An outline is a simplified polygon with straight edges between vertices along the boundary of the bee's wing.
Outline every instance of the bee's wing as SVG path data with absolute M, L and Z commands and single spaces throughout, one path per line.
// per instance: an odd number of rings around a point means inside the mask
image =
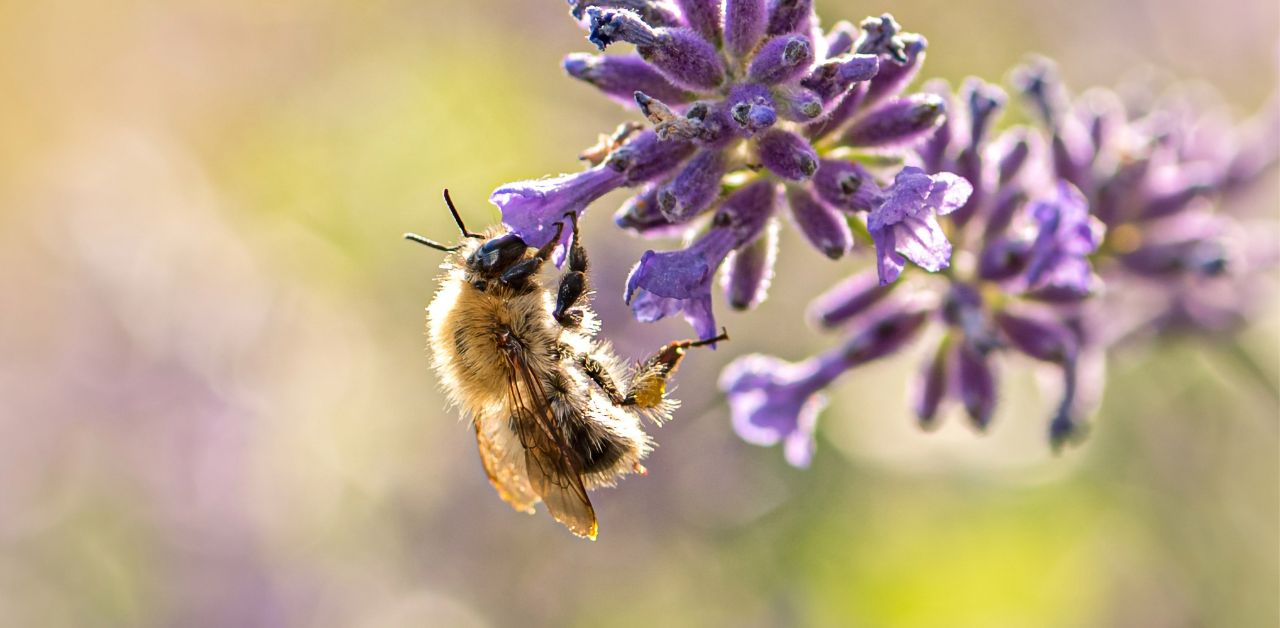
M 508 503 L 516 510 L 530 514 L 534 513 L 534 504 L 540 499 L 533 492 L 528 481 L 513 462 L 514 458 L 497 442 L 486 435 L 481 426 L 481 422 L 477 421 L 475 425 L 475 431 L 479 453 L 487 477 L 502 499 Z
M 513 378 L 508 383 L 511 402 L 513 426 L 524 448 L 527 473 L 531 487 L 542 499 L 551 515 L 577 535 L 595 540 L 597 533 L 597 519 L 581 478 L 582 463 L 577 453 L 571 449 L 559 429 L 541 381 L 518 355 L 510 360 Z

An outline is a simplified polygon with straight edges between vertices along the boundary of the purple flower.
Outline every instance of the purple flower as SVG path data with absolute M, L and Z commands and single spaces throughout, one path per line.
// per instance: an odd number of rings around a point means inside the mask
M 806 78 L 801 81 L 801 85 L 817 93 L 825 103 L 842 94 L 855 83 L 872 79 L 879 71 L 879 59 L 876 55 L 848 54 L 827 60 L 817 67 Z
M 612 98 L 628 106 L 634 106 L 634 92 L 643 92 L 659 100 L 678 105 L 696 100 L 694 94 L 674 85 L 638 55 L 593 55 L 575 52 L 564 59 L 563 68 L 570 76 L 590 84 Z
M 563 220 L 567 213 L 581 214 L 589 204 L 618 187 L 640 184 L 662 176 L 673 169 L 693 151 L 693 145 L 684 141 L 661 141 L 653 131 L 645 131 L 636 135 L 608 154 L 600 164 L 586 171 L 552 178 L 516 182 L 503 185 L 491 193 L 490 201 L 501 210 L 503 223 L 530 245 L 538 247 L 545 245 L 555 232 L 555 223 Z M 562 230 L 562 243 L 567 243 L 572 231 Z
M 793 219 L 796 225 L 812 246 L 831 259 L 840 259 L 853 245 L 851 231 L 844 217 L 838 211 L 815 198 L 808 188 L 791 184 L 787 190 L 787 197 Z
M 769 447 L 783 441 L 785 459 L 794 466 L 806 467 L 811 461 L 815 445 L 813 436 L 818 412 L 825 406 L 825 398 L 819 393 L 848 370 L 897 351 L 919 332 L 927 318 L 924 310 L 899 304 L 887 307 L 879 317 L 867 324 L 842 347 L 799 363 L 790 363 L 769 356 L 751 355 L 735 360 L 722 373 L 719 386 L 728 396 L 734 429 L 744 441 Z
M 863 313 L 892 293 L 897 284 L 884 285 L 879 282 L 875 272 L 863 272 L 850 277 L 821 295 L 810 304 L 807 317 L 817 325 L 826 328 L 838 327 Z
M 815 359 L 797 364 L 792 364 L 770 356 L 755 354 L 737 359 L 723 371 L 719 387 L 727 394 L 734 430 L 744 440 L 755 445 L 768 446 L 784 443 L 784 456 L 790 465 L 801 468 L 809 466 L 816 446 L 814 435 L 818 413 L 826 406 L 826 398 L 818 392 L 846 369 L 838 361 Z
M 534 245 L 546 244 L 556 223 L 620 186 L 641 186 L 614 219 L 619 226 L 645 236 L 685 236 L 684 250 L 645 253 L 628 276 L 625 298 L 637 319 L 648 322 L 681 313 L 704 340 L 717 332 L 710 294 L 718 272 L 729 305 L 746 310 L 764 300 L 772 275 L 783 202 L 808 244 L 834 259 L 851 250 L 855 238 L 870 239 L 876 251 L 876 267 L 857 274 L 816 301 L 808 311 L 814 326 L 850 332 L 844 345 L 799 363 L 756 354 L 733 362 L 721 378 L 739 435 L 758 445 L 784 444 L 787 462 L 800 467 L 811 463 L 823 390 L 847 370 L 898 351 L 930 321 L 943 328 L 917 383 L 913 407 L 922 426 L 933 426 L 948 399 L 959 401 L 976 427 L 986 429 L 999 401 L 1002 354 L 1019 353 L 1062 371 L 1064 397 L 1048 428 L 1055 449 L 1085 432 L 1076 379 L 1081 360 L 1100 355 L 1112 338 L 1076 302 L 1093 295 L 1103 280 L 1092 271 L 1098 261 L 1113 279 L 1143 280 L 1171 309 L 1146 327 L 1156 330 L 1181 321 L 1203 327 L 1243 320 L 1244 311 L 1222 312 L 1212 287 L 1239 289 L 1241 259 L 1227 238 L 1237 225 L 1213 207 L 1276 163 L 1277 115 L 1270 111 L 1261 130 L 1249 131 L 1206 116 L 1190 99 L 1130 99 L 1103 90 L 1072 100 L 1049 61 L 1037 61 L 1013 75 L 1013 84 L 1034 109 L 1040 128 L 999 126 L 1006 95 L 999 87 L 969 78 L 956 94 L 941 80 L 905 94 L 924 62 L 927 40 L 903 29 L 889 14 L 822 29 L 809 0 L 570 0 L 575 18 L 589 17 L 589 40 L 601 49 L 620 41 L 636 45 L 635 53 L 616 56 L 569 55 L 564 71 L 639 110 L 653 128 L 637 135 L 628 124 L 582 156 L 593 165 L 587 172 L 502 186 L 491 197 L 515 235 Z M 968 264 L 917 283 L 898 280 L 908 260 L 930 273 L 951 266 L 954 240 Z M 1211 233 L 1191 219 L 1200 213 L 1222 219 L 1224 231 Z
M 555 231 L 554 224 L 564 219 L 566 213 L 580 214 L 592 202 L 622 185 L 625 181 L 624 175 L 603 164 L 586 171 L 553 178 L 509 183 L 493 191 L 489 200 L 500 209 L 504 223 L 530 246 L 541 247 L 551 240 Z
M 1038 233 L 1030 251 L 1025 278 L 1028 293 L 1048 300 L 1071 300 L 1085 297 L 1093 292 L 1093 276 L 1088 256 L 1096 250 L 1101 240 L 1103 229 L 1101 223 L 1089 215 L 1088 203 L 1078 190 L 1066 182 L 1060 182 L 1053 196 L 1033 202 L 1029 210 L 1033 219 L 1038 225 Z
M 952 248 L 937 220 L 937 216 L 949 214 L 964 204 L 972 190 L 971 184 L 951 173 L 925 174 L 920 168 L 908 167 L 901 171 L 886 194 L 887 198 L 871 212 L 868 218 L 868 228 L 875 244 L 880 282 L 885 285 L 896 280 L 908 259 L 929 272 L 936 272 L 948 266 Z
M 625 185 L 664 179 L 663 186 L 649 186 L 617 217 L 621 226 L 649 234 L 679 232 L 681 223 L 695 229 L 700 212 L 715 209 L 720 189 L 737 185 L 750 168 L 763 180 L 806 182 L 818 175 L 823 159 L 814 141 L 854 123 L 853 136 L 866 147 L 904 145 L 928 133 L 943 116 L 941 101 L 932 96 L 901 98 L 879 107 L 876 103 L 897 96 L 922 64 L 925 39 L 905 31 L 888 14 L 865 21 L 860 32 L 845 21 L 824 32 L 818 25 L 811 0 L 679 0 L 658 3 L 639 0 L 571 1 L 575 18 L 588 18 L 589 40 L 601 49 L 621 40 L 636 45 L 636 54 L 608 58 L 574 54 L 565 60 L 565 71 L 622 101 L 632 85 L 631 99 L 655 128 L 647 135 L 683 145 L 678 176 L 668 176 L 675 162 L 640 175 L 629 174 Z M 846 161 L 832 175 L 791 193 L 793 215 L 809 241 L 826 255 L 837 258 L 852 244 L 842 211 L 869 211 L 882 194 L 870 171 Z M 648 303 L 654 297 L 641 297 L 642 310 L 650 319 L 666 315 L 675 305 Z M 754 278 L 754 260 L 744 256 L 744 277 Z M 746 302 L 751 281 L 736 284 Z M 684 145 L 695 147 L 700 154 L 690 161 Z M 561 212 L 548 210 L 540 216 L 548 219 Z
M 749 54 L 764 35 L 768 18 L 766 0 L 725 0 L 725 14 L 724 41 L 726 49 L 735 57 L 743 57 Z
M 806 141 L 796 134 L 779 129 L 772 129 L 759 136 L 757 144 L 759 157 L 762 164 L 777 176 L 794 181 L 806 180 L 817 172 L 819 164 L 816 150 Z
M 993 416 L 997 399 L 997 380 L 989 355 L 966 343 L 960 347 L 957 353 L 957 385 L 959 396 L 974 427 L 981 431 L 985 431 L 989 425 Z
M 935 424 L 939 409 L 948 392 L 948 383 L 952 351 L 949 337 L 944 337 L 934 352 L 932 358 L 927 361 L 918 376 L 913 404 L 917 419 L 920 425 L 927 429 Z
M 619 40 L 635 44 L 640 55 L 674 83 L 692 89 L 714 89 L 724 81 L 725 72 L 715 46 L 690 29 L 683 28 L 651 27 L 644 22 L 640 15 L 628 10 L 615 10 L 592 7 L 585 11 L 590 21 L 590 41 L 602 50 Z
M 769 40 L 758 50 L 748 70 L 747 78 L 753 82 L 770 85 L 794 80 L 806 73 L 814 58 L 813 46 L 808 38 L 798 35 L 780 35 Z
M 915 94 L 888 102 L 854 123 L 842 136 L 842 143 L 855 147 L 889 147 L 907 145 L 924 138 L 938 126 L 944 117 L 946 107 L 942 98 L 932 94 Z
M 730 252 L 754 241 L 764 229 L 772 215 L 776 191 L 772 182 L 761 181 L 743 188 L 726 198 L 710 230 L 685 250 L 670 252 L 646 251 L 628 276 L 625 299 L 632 308 L 635 317 L 642 322 L 652 322 L 681 312 L 703 339 L 715 337 L 717 330 L 711 305 L 711 286 L 716 272 Z
M 773 277 L 777 254 L 778 231 L 775 220 L 770 227 L 752 243 L 737 250 L 722 278 L 722 286 L 730 306 L 737 310 L 745 310 L 752 309 L 765 299 Z

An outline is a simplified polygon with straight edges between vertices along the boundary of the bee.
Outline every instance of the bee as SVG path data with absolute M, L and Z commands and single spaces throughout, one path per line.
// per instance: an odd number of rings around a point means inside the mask
M 678 402 L 667 397 L 667 384 L 689 349 L 729 339 L 725 333 L 710 340 L 684 340 L 667 344 L 647 359 L 625 368 L 606 342 L 595 338 L 600 324 L 588 305 L 587 254 L 580 241 L 575 213 L 554 224 L 555 236 L 542 248 L 531 247 L 517 235 L 497 226 L 479 234 L 468 231 L 447 190 L 443 196 L 463 239 L 450 247 L 409 232 L 405 238 L 448 254 L 435 296 L 427 308 L 426 329 L 434 368 L 449 400 L 472 426 L 484 471 L 500 497 L 516 510 L 532 514 L 540 500 L 552 517 L 578 536 L 595 540 L 599 524 L 587 491 L 616 484 L 625 474 L 646 474 L 641 462 L 655 445 L 640 423 L 643 418 L 659 425 L 670 417 Z M 564 271 L 553 294 L 540 272 L 560 241 L 567 222 L 572 232 Z

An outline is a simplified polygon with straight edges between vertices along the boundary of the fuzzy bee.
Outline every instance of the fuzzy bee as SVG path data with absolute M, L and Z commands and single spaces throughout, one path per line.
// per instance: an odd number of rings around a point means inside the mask
M 481 234 L 468 232 L 446 189 L 444 198 L 464 239 L 457 246 L 446 246 L 410 232 L 406 238 L 448 254 L 436 294 L 427 310 L 427 336 L 435 370 L 449 398 L 472 424 L 484 470 L 500 497 L 517 510 L 533 514 L 535 503 L 542 501 L 551 515 L 577 536 L 595 539 L 598 524 L 587 490 L 613 485 L 626 473 L 646 473 L 640 462 L 654 447 L 641 425 L 642 417 L 658 424 L 669 418 L 677 403 L 667 397 L 666 384 L 689 349 L 727 339 L 727 335 L 704 341 L 687 340 L 668 344 L 647 360 L 624 369 L 606 343 L 594 338 L 599 326 L 586 301 L 588 258 L 580 243 L 575 214 L 565 214 L 573 231 L 565 269 L 553 296 L 539 272 L 550 257 L 566 225 L 558 221 L 555 236 L 542 248 L 529 247 L 518 235 L 494 228 Z

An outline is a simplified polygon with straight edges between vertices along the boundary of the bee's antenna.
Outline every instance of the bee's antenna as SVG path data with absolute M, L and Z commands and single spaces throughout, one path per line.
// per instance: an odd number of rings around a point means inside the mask
M 444 252 L 457 252 L 462 246 L 455 246 L 451 247 L 443 245 L 434 241 L 413 233 L 405 233 L 404 237 L 408 240 L 424 245 L 430 248 Z
M 464 237 L 470 238 L 483 239 L 482 235 L 472 233 L 468 231 L 458 211 L 451 198 L 450 191 L 446 188 L 443 192 L 444 199 L 460 231 Z
M 721 334 L 714 338 L 692 342 L 687 346 L 690 348 L 700 347 L 710 345 L 722 341 L 729 341 L 729 336 L 727 333 L 727 328 L 722 327 Z

